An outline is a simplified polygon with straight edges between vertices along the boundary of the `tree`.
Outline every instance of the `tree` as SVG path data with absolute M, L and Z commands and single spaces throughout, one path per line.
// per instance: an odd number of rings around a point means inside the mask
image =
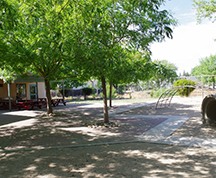
M 214 22 L 216 19 L 216 1 L 214 0 L 194 0 L 194 4 L 197 11 L 197 15 L 198 21 L 201 21 L 201 19 L 206 18 L 207 18 Z
M 110 108 L 112 105 L 112 87 L 115 86 L 121 85 L 123 84 L 136 83 L 140 80 L 145 81 L 149 79 L 150 78 L 151 68 L 151 61 L 149 53 L 145 54 L 135 50 L 136 51 L 126 51 L 126 49 L 124 55 L 120 56 L 119 57 L 115 62 L 115 65 L 112 66 L 109 71 L 109 75 L 107 77 L 110 87 L 109 92 L 110 92 L 109 96 L 110 102 Z
M 201 60 L 199 65 L 192 69 L 192 74 L 197 76 L 198 75 L 208 75 L 208 77 L 203 77 L 202 79 L 204 83 L 208 82 L 212 83 L 214 89 L 215 87 L 215 76 L 214 76 L 216 73 L 216 64 L 215 66 L 216 61 L 215 60 L 216 56 L 211 55 L 210 57 L 207 57 Z M 213 22 L 215 22 L 216 18 L 216 1 L 214 0 L 194 0 L 194 4 L 197 11 L 197 18 L 199 22 L 203 19 L 206 18 L 212 21 Z M 209 76 L 210 74 L 211 76 L 211 77 Z
M 64 1 L 51 1 L 43 0 L 37 1 L 31 0 L 27 1 L 21 0 L 5 0 L 3 5 L 3 13 L 2 23 L 3 29 L 1 34 L 3 37 L 9 51 L 2 57 L 16 72 L 20 71 L 25 72 L 30 71 L 44 78 L 46 88 L 47 104 L 47 112 L 48 114 L 52 113 L 50 89 L 50 81 L 58 77 L 62 73 L 61 69 L 64 63 L 68 58 L 68 52 L 71 47 L 71 39 L 73 39 L 73 18 L 76 14 L 76 11 L 71 10 L 77 8 L 76 2 Z M 16 12 L 16 19 L 12 19 L 11 22 L 14 28 L 11 29 L 7 27 L 9 18 L 3 16 L 10 16 L 11 5 Z
M 107 104 L 106 83 L 111 75 L 113 67 L 117 63 L 119 56 L 125 50 L 138 50 L 145 53 L 149 50 L 150 43 L 157 41 L 162 41 L 166 36 L 172 38 L 172 31 L 170 27 L 175 24 L 169 13 L 165 10 L 160 10 L 160 7 L 164 1 L 151 1 L 143 0 L 139 1 L 131 0 L 125 0 L 121 1 L 117 0 L 100 0 L 96 1 L 86 0 L 73 1 L 61 0 L 43 0 L 37 1 L 31 0 L 27 1 L 23 0 L 4 0 L 7 4 L 14 7 L 17 12 L 17 17 L 13 20 L 15 28 L 11 29 L 7 28 L 3 33 L 3 37 L 6 45 L 10 49 L 8 54 L 17 54 L 10 58 L 4 55 L 5 60 L 16 70 L 31 71 L 39 75 L 44 78 L 46 86 L 46 91 L 48 103 L 47 108 L 47 113 L 52 113 L 50 90 L 50 81 L 56 78 L 63 73 L 61 68 L 66 69 L 66 73 L 70 70 L 75 75 L 97 78 L 101 81 L 103 89 L 104 101 L 104 121 L 109 123 Z M 3 25 L 7 20 L 7 18 L 3 18 Z
M 117 54 L 122 54 L 125 49 L 130 50 L 138 50 L 144 53 L 151 50 L 148 49 L 151 42 L 158 41 L 162 41 L 167 36 L 171 38 L 172 34 L 171 25 L 175 24 L 169 13 L 165 10 L 160 10 L 159 8 L 163 1 L 148 1 L 144 0 L 138 1 L 130 0 L 130 1 L 107 0 L 105 1 L 98 1 L 97 4 L 94 2 L 88 2 L 81 8 L 85 9 L 81 15 L 85 22 L 79 32 L 77 40 L 78 47 L 75 52 L 76 58 L 77 68 L 80 68 L 92 76 L 101 80 L 103 90 L 104 106 L 104 122 L 109 122 L 107 104 L 107 100 L 106 89 L 107 81 L 112 82 L 111 76 L 116 77 L 114 74 L 112 69 L 118 64 Z M 121 69 L 117 75 L 124 75 Z
M 177 71 L 177 67 L 173 64 L 169 62 L 166 60 L 157 60 L 155 61 L 154 62 L 154 71 L 152 79 L 151 77 L 151 82 L 153 82 L 157 84 L 155 85 L 159 88 L 165 84 L 167 85 L 168 84 L 173 82 L 178 76 L 176 72 Z
M 200 64 L 196 66 L 192 69 L 192 75 L 197 76 L 202 76 L 203 82 L 206 83 L 211 83 L 214 89 L 215 87 L 215 83 L 216 67 L 216 55 L 211 55 L 211 56 L 204 58 L 200 60 Z

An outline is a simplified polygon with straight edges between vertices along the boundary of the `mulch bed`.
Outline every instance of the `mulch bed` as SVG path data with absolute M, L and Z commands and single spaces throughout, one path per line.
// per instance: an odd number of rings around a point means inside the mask
M 122 125 L 119 129 L 119 131 L 125 134 L 135 135 L 139 135 L 144 133 L 145 132 L 158 125 L 168 119 L 169 118 L 161 117 L 154 117 L 154 118 L 146 116 L 141 116 L 137 118 L 129 118 L 131 117 L 123 118 L 115 118 L 111 120 L 116 121 Z

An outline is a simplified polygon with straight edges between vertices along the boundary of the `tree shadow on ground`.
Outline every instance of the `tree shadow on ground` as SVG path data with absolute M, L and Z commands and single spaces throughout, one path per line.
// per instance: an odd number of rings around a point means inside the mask
M 124 114 L 129 114 L 146 115 L 165 115 L 170 116 L 168 115 L 181 116 L 186 116 L 190 117 L 197 116 L 201 116 L 201 110 L 195 110 L 193 105 L 186 104 L 172 103 L 172 105 L 165 107 L 157 108 L 156 109 L 155 104 L 148 105 L 138 108 L 132 109 L 128 111 L 123 113 Z
M 50 117 L 46 116 L 36 117 L 18 127 L 14 126 L 8 127 L 4 127 L 0 129 L 0 175 L 3 177 L 47 177 L 139 177 L 212 177 L 215 173 L 216 159 L 214 155 L 215 151 L 214 149 L 176 147 L 158 144 L 138 143 L 134 140 L 127 124 L 120 125 L 120 127 L 101 127 L 87 126 L 102 119 L 102 111 L 100 107 L 96 108 L 69 108 L 64 112 L 60 110 L 56 111 L 54 116 Z M 154 110 L 152 105 L 146 106 L 118 114 L 114 117 L 128 117 L 135 114 L 140 116 L 145 115 L 176 115 L 194 117 L 201 113 L 197 110 L 193 110 L 192 105 L 176 104 L 171 108 Z M 128 124 L 136 131 L 136 126 Z M 132 142 L 128 143 L 123 144 L 123 142 Z
M 214 155 L 214 150 L 210 150 L 199 148 L 191 148 L 160 145 L 145 143 L 128 143 L 128 144 L 96 145 L 92 145 L 66 148 L 66 147 L 47 149 L 34 149 L 26 151 L 22 151 L 2 153 L 0 159 L 0 175 L 3 177 L 17 177 L 21 178 L 36 177 L 97 177 L 135 177 L 139 178 L 144 177 L 214 177 L 216 170 L 216 158 Z
M 122 140 L 133 140 L 135 136 L 142 134 L 153 127 L 164 121 L 164 118 L 155 116 L 155 118 L 143 117 L 143 115 L 172 115 L 170 114 L 191 116 L 198 115 L 198 111 L 192 110 L 192 106 L 180 104 L 173 104 L 172 107 L 161 110 L 155 109 L 153 105 L 149 105 L 118 114 L 111 117 L 110 121 L 117 122 L 117 126 L 111 127 L 102 127 L 104 126 L 95 127 L 94 123 L 103 120 L 101 107 L 97 107 L 93 108 L 85 107 L 82 108 L 78 107 L 67 108 L 65 111 L 57 110 L 55 115 L 51 117 L 45 115 L 36 117 L 37 118 L 27 120 L 26 123 L 21 123 L 21 126 L 13 125 L 9 127 L 4 127 L 0 128 L 0 146 L 3 148 L 27 148 L 36 146 L 40 146 L 67 145 L 76 144 L 98 142 L 96 143 L 110 142 Z M 136 114 L 141 117 L 133 118 L 131 116 Z M 127 106 L 118 106 L 122 108 Z

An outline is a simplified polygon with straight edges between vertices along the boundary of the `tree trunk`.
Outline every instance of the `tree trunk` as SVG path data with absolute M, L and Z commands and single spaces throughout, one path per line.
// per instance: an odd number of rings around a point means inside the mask
M 112 107 L 112 82 L 110 82 L 110 87 L 109 100 L 109 106 Z
M 213 75 L 212 79 L 213 83 L 213 89 L 215 89 L 215 77 Z
M 12 110 L 11 97 L 11 83 L 9 83 L 7 84 L 8 88 L 8 96 L 9 108 L 10 112 Z
M 52 114 L 53 112 L 52 105 L 51 104 L 51 100 L 50 87 L 50 83 L 48 79 L 45 79 L 45 85 L 46 91 L 47 105 L 47 114 Z
M 88 95 L 84 94 L 84 100 L 87 100 L 87 96 Z
M 103 77 L 101 78 L 103 93 L 103 98 L 104 106 L 103 110 L 104 116 L 104 123 L 109 123 L 108 109 L 107 104 L 107 99 L 106 86 L 106 82 L 105 77 Z

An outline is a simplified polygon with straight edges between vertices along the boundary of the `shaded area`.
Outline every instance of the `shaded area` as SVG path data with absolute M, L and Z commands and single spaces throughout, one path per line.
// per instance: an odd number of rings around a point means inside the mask
M 127 110 L 127 106 L 119 106 L 113 109 L 116 113 L 111 117 L 111 121 L 118 122 L 120 127 L 96 127 L 88 126 L 95 122 L 102 120 L 102 110 L 100 106 L 90 107 L 74 107 L 58 108 L 55 112 L 55 117 L 42 116 L 32 119 L 28 119 L 18 127 L 15 125 L 0 128 L 0 175 L 3 177 L 18 177 L 22 178 L 35 177 L 48 177 L 52 178 L 61 177 L 158 177 L 213 177 L 216 173 L 216 160 L 215 153 L 216 149 L 202 148 L 194 148 L 171 146 L 161 144 L 139 143 L 134 139 L 136 135 L 146 131 L 162 122 L 166 121 L 167 117 L 175 115 L 191 117 L 181 128 L 172 134 L 187 136 L 191 134 L 199 137 L 198 133 L 202 131 L 203 138 L 208 137 L 209 132 L 202 130 L 205 126 L 201 124 L 200 104 L 193 105 L 186 101 L 182 103 L 173 103 L 171 107 L 156 110 L 152 104 L 122 112 L 122 108 Z M 17 124 L 20 122 L 16 122 L 12 124 Z M 122 144 L 128 141 L 132 142 Z M 117 113 L 121 110 L 120 114 Z M 213 133 L 213 127 L 211 131 Z
M 197 109 L 194 108 L 194 105 L 190 105 L 186 103 L 181 103 L 183 104 L 177 103 L 172 103 L 172 105 L 168 107 L 164 108 L 155 108 L 155 105 L 147 105 L 143 107 L 132 109 L 126 112 L 124 112 L 124 114 L 128 114 L 133 115 L 133 114 L 142 115 L 156 115 L 179 116 L 186 116 L 191 117 L 196 116 L 201 118 L 201 113 L 199 104 Z
M 32 117 L 24 116 L 17 116 L 13 117 L 15 116 L 5 115 L 0 115 L 0 125 L 3 125 L 11 123 L 20 121 L 29 119 L 30 118 Z
M 190 119 L 183 124 L 183 126 L 176 130 L 173 134 L 174 136 L 185 137 L 196 137 L 204 139 L 216 139 L 216 128 L 215 126 L 211 126 L 207 124 L 202 124 L 200 117 L 191 117 Z
M 9 126 L 0 128 L 0 147 L 6 149 L 29 148 L 37 146 L 47 147 L 48 146 L 53 146 L 74 145 L 86 143 L 99 143 L 119 141 L 135 140 L 135 136 L 143 133 L 159 124 L 167 119 L 167 118 L 156 117 L 154 118 L 143 116 L 136 116 L 134 119 L 132 116 L 126 117 L 116 117 L 111 119 L 111 121 L 116 122 L 118 126 L 110 127 L 106 127 L 100 126 L 98 127 L 92 126 L 92 123 L 97 122 L 103 119 L 99 116 L 95 116 L 96 110 L 91 109 L 88 113 L 86 109 L 82 109 L 82 115 L 79 111 L 68 112 L 66 113 L 56 112 L 56 115 L 52 117 L 46 116 L 39 116 L 33 119 L 35 120 L 30 119 L 25 122 L 16 122 Z
M 4 125 L 16 122 L 27 120 L 41 114 L 41 112 L 39 111 L 17 111 L 11 112 L 5 111 L 1 111 L 0 114 L 0 127 L 2 127 Z
M 216 173 L 216 157 L 214 155 L 216 150 L 211 150 L 170 146 L 145 143 L 133 143 L 129 144 L 120 144 L 100 146 L 92 146 L 72 148 L 68 148 L 40 150 L 34 150 L 22 152 L 16 152 L 4 154 L 1 154 L 0 161 L 0 176 L 9 178 L 16 177 L 22 178 L 37 177 L 48 177 L 52 178 L 63 177 L 108 177 L 117 177 L 121 178 L 126 177 L 172 177 L 214 177 Z
M 128 135 L 128 137 L 131 135 L 135 136 L 138 135 L 142 134 L 147 131 L 161 123 L 168 119 L 168 116 L 167 118 L 161 117 L 151 117 L 140 115 L 135 116 L 137 117 L 132 116 L 120 117 L 114 118 L 113 121 L 115 121 L 119 122 L 121 126 L 120 127 L 118 130 L 124 135 Z

